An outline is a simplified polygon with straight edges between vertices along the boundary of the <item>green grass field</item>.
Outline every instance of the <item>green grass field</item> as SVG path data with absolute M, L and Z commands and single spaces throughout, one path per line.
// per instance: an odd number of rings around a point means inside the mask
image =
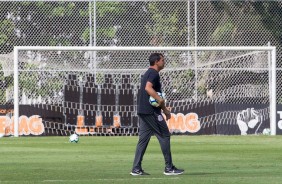
M 164 163 L 160 148 L 156 137 L 152 137 L 151 141 L 143 160 L 143 169 L 152 175 L 146 176 L 134 176 L 129 175 L 132 165 L 136 144 L 138 137 L 80 137 L 79 143 L 68 143 L 68 137 L 27 137 L 13 138 L 5 137 L 0 139 L 0 183 L 115 183 L 132 183 L 136 184 L 141 183 L 159 184 L 167 183 L 171 184 L 176 183 L 182 184 L 187 183 L 194 184 L 198 183 L 202 184 L 211 183 L 221 184 L 248 183 L 263 184 L 282 183 L 282 136 L 171 136 L 172 152 L 174 163 L 177 167 L 185 169 L 184 175 L 174 176 L 167 176 L 163 175 Z

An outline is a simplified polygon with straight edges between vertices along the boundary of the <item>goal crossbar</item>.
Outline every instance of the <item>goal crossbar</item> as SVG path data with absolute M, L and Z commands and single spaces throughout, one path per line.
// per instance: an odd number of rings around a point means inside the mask
M 76 50 L 85 51 L 159 51 L 157 50 L 166 51 L 271 51 L 276 50 L 276 46 L 235 46 L 227 47 L 223 46 L 217 47 L 105 47 L 85 46 L 81 47 L 77 46 L 60 46 L 62 47 L 54 46 L 16 46 L 15 45 L 14 50 L 24 50 L 53 51 L 59 50 L 62 51 L 62 50 L 69 51 L 78 51 Z

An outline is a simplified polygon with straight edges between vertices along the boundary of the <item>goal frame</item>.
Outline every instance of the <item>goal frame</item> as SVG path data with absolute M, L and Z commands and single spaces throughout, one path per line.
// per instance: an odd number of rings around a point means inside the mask
M 209 47 L 107 47 L 87 46 L 83 47 L 77 46 L 60 46 L 62 47 L 56 46 L 15 46 L 14 49 L 14 137 L 19 137 L 18 129 L 19 121 L 19 70 L 18 65 L 19 59 L 18 57 L 19 51 L 37 50 L 38 51 L 57 51 L 61 50 L 68 51 L 78 51 L 76 50 L 83 51 L 158 51 L 156 50 L 165 51 L 268 51 L 270 56 L 269 58 L 270 62 L 269 71 L 271 73 L 270 78 L 271 76 L 270 83 L 270 95 L 269 93 L 270 101 L 270 125 L 271 135 L 276 135 L 276 46 L 231 46 Z

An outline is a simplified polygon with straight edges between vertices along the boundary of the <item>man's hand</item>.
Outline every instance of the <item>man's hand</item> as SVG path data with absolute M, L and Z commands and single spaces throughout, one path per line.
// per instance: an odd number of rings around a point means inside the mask
M 163 110 L 164 115 L 165 113 L 166 119 L 167 120 L 169 120 L 171 118 L 171 114 L 169 110 L 165 109 L 166 110 Z
M 159 97 L 160 98 L 156 99 L 160 107 L 165 106 L 165 100 Z
M 153 88 L 153 84 L 151 82 L 147 82 L 146 85 L 145 89 L 148 94 L 157 100 L 158 103 L 160 108 L 162 109 L 164 114 L 165 114 L 166 118 L 166 120 L 169 120 L 171 118 L 171 114 L 169 110 L 166 108 L 165 104 L 165 100 L 159 96 L 155 90 Z

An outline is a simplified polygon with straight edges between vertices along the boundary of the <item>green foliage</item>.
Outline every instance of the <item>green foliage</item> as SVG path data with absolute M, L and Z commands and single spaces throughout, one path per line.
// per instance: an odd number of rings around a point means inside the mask
M 131 83 L 136 84 L 140 84 L 141 77 L 140 74 L 132 74 L 131 77 Z
M 109 14 L 114 15 L 119 15 L 123 13 L 124 13 L 125 9 L 123 7 L 121 2 L 96 2 L 96 6 L 97 14 L 99 17 L 103 17 L 109 15 Z
M 180 95 L 183 99 L 187 98 L 185 99 L 191 98 L 192 94 L 193 96 L 194 90 L 189 85 L 193 79 L 195 75 L 195 73 L 192 69 L 188 69 L 188 70 L 183 71 L 175 76 L 174 76 L 173 72 L 170 76 L 171 83 L 170 84 L 173 90 L 175 90 L 175 94 L 176 92 L 179 97 Z
M 225 6 L 224 7 L 224 2 L 220 1 L 212 1 L 210 2 L 216 11 L 223 11 Z
M 227 21 L 217 27 L 215 31 L 214 31 L 212 35 L 212 39 L 218 44 L 226 45 L 232 43 L 232 41 L 234 38 L 234 37 L 236 30 L 236 26 L 229 18 Z
M 64 38 L 56 37 L 54 38 L 50 38 L 49 40 L 49 44 L 47 45 L 52 46 L 59 46 L 57 45 L 69 46 L 71 45 L 71 41 L 67 38 Z
M 205 94 L 207 90 L 206 86 L 202 85 L 198 86 L 197 89 L 198 95 L 200 95 Z
M 269 2 L 265 4 L 255 4 L 257 5 L 256 9 L 261 12 L 262 22 L 265 27 L 272 33 L 274 37 L 278 39 L 280 42 L 281 44 L 282 32 L 282 26 L 281 22 L 282 16 L 282 10 L 281 3 L 279 6 L 278 2 Z
M 1 21 L 0 24 L 0 29 L 1 33 L 11 34 L 14 28 L 14 26 L 12 22 L 12 21 L 5 19 Z
M 51 4 L 49 3 L 47 3 L 43 1 L 39 1 L 34 5 L 39 9 L 34 10 L 37 11 L 41 14 L 42 12 L 43 14 L 43 15 L 47 16 L 48 14 L 48 16 L 52 15 L 53 8 Z
M 22 91 L 24 91 L 27 95 L 36 94 L 38 93 L 37 83 L 38 85 L 39 74 L 34 72 L 20 72 L 19 79 L 19 86 Z M 32 70 L 36 69 L 36 65 L 32 64 L 26 64 L 25 69 L 30 70 Z
M 114 27 L 108 27 L 106 28 L 100 28 L 97 30 L 97 34 L 102 37 L 110 38 L 114 38 L 116 34 L 116 30 L 117 31 Z
M 53 8 L 52 13 L 53 16 L 60 16 L 58 17 L 66 16 L 70 16 L 75 13 L 74 10 L 75 7 L 75 3 L 71 2 L 67 3 L 65 3 L 60 6 Z
M 82 34 L 82 38 L 84 42 L 85 43 L 89 43 L 90 37 L 90 28 L 87 27 L 87 29 L 86 27 Z
M 94 83 L 99 84 L 103 84 L 105 79 L 105 77 L 103 73 L 99 72 L 97 72 L 95 78 L 96 76 L 96 82 Z
M 149 11 L 152 15 L 152 19 L 155 23 L 152 25 L 146 25 L 146 29 L 150 35 L 155 36 L 158 40 L 158 45 L 172 45 L 172 44 L 166 41 L 163 36 L 170 37 L 168 36 L 173 36 L 177 33 L 181 35 L 188 31 L 184 29 L 180 30 L 179 29 L 178 25 L 179 21 L 179 13 L 178 9 L 174 9 L 176 10 L 169 12 L 165 11 L 164 12 L 162 7 L 160 6 L 158 2 L 152 2 L 148 4 L 148 9 Z
M 282 104 L 282 97 L 279 97 L 277 101 L 277 104 Z
M 13 81 L 14 83 L 13 76 L 13 75 L 8 76 L 4 76 L 4 72 L 2 70 L 2 66 L 0 63 L 0 81 L 5 81 L 5 84 L 8 86 L 2 87 L 0 85 L 0 105 L 6 101 L 6 89 L 9 89 L 13 87 Z
M 8 40 L 8 36 L 2 33 L 0 33 L 0 45 L 1 45 L 7 42 Z
M 21 72 L 19 78 L 19 83 L 21 91 L 24 91 L 27 96 L 37 97 L 41 96 L 42 98 L 47 97 L 52 97 L 53 93 L 56 92 L 61 91 L 63 88 L 63 82 L 64 82 L 61 78 L 61 74 L 57 74 L 55 75 L 48 72 L 41 71 L 37 72 L 35 70 L 37 69 L 37 65 L 33 64 L 26 64 L 25 69 L 29 70 L 33 70 L 34 71 L 26 72 Z M 48 76 L 49 77 L 44 77 L 44 76 Z
M 66 13 L 66 9 L 63 7 L 57 7 L 53 9 L 52 14 L 52 15 L 57 16 L 64 16 Z
M 260 18 L 261 23 L 262 22 L 263 27 L 270 31 L 280 44 L 281 44 L 282 32 L 282 26 L 281 22 L 282 16 L 282 9 L 281 2 L 275 1 L 232 1 L 231 2 L 215 1 L 211 2 L 216 11 L 223 11 L 229 15 L 234 17 L 238 15 L 231 15 L 230 11 L 230 7 L 233 6 L 233 5 L 241 10 L 237 13 L 243 12 L 244 14 L 256 16 L 257 14 Z M 236 27 L 236 25 L 231 25 L 229 21 L 226 25 L 220 25 L 218 28 L 220 33 L 224 30 L 226 30 L 230 35 L 232 28 Z M 219 34 L 224 38 L 225 34 Z M 251 20 L 249 23 L 252 24 Z M 253 28 L 256 29 L 258 28 Z M 256 31 L 258 30 L 253 30 Z
M 96 35 L 97 37 L 96 44 L 100 46 L 108 46 L 109 44 L 113 39 L 113 38 L 117 37 L 116 32 L 117 34 L 117 29 L 114 27 L 118 26 L 122 26 L 120 25 L 121 23 L 120 22 L 116 22 L 116 20 L 120 19 L 126 11 L 126 10 L 123 6 L 124 2 L 108 2 L 102 1 L 104 2 L 96 2 L 96 16 L 97 14 L 96 21 L 96 25 L 98 25 L 96 28 Z
M 46 2 L 42 1 L 37 1 L 39 2 L 22 2 L 21 4 L 22 6 L 26 6 L 26 8 L 31 5 L 36 5 L 32 8 L 36 7 L 39 9 L 35 9 L 35 12 L 42 13 L 46 16 L 56 17 L 69 16 L 70 16 L 75 13 L 74 11 L 76 7 L 76 6 L 75 2 L 69 2 L 63 1 L 55 3 Z
M 176 42 L 180 45 L 184 43 L 187 45 L 187 41 L 182 41 L 187 37 L 187 28 L 184 19 L 181 15 L 187 11 L 187 7 L 179 5 L 175 10 L 168 12 L 170 3 L 163 7 L 159 7 L 159 2 L 138 2 L 134 3 L 109 1 L 110 2 L 100 1 L 96 2 L 96 26 L 97 45 L 106 46 L 110 44 L 115 37 L 119 40 L 121 45 L 133 44 L 135 46 L 148 45 L 152 36 L 157 36 L 159 40 L 159 45 L 174 45 Z M 55 2 L 41 1 L 34 2 L 25 1 L 21 2 L 17 2 L 12 6 L 7 6 L 7 10 L 3 10 L 3 13 L 9 12 L 22 18 L 18 21 L 16 28 L 20 30 L 21 34 L 25 34 L 25 38 L 21 37 L 17 37 L 17 42 L 12 45 L 32 45 L 36 42 L 36 45 L 47 45 L 54 46 L 61 45 L 65 46 L 78 45 L 89 45 L 90 28 L 89 27 L 89 10 L 94 17 L 94 4 L 87 1 L 59 1 Z M 0 44 L 5 42 L 10 39 L 6 32 L 0 31 Z M 142 40 L 142 42 L 133 39 L 131 43 L 122 42 L 128 39 L 128 35 L 134 35 Z M 30 20 L 27 20 L 27 12 L 23 11 L 17 11 L 17 9 L 32 9 L 32 15 Z M 123 18 L 132 17 L 126 21 L 116 21 Z M 138 22 L 142 20 L 146 24 L 147 20 L 147 26 L 142 25 Z M 149 13 L 142 8 L 149 6 Z M 171 42 L 169 37 L 178 37 Z M 74 25 L 75 22 L 80 22 L 79 26 Z M 154 25 L 149 25 L 149 22 L 154 22 Z M 124 33 L 117 35 L 118 31 Z M 10 32 L 15 36 L 14 31 Z M 15 27 L 11 27 L 13 31 Z M 93 6 L 89 7 L 90 3 Z M 92 16 L 92 21 L 95 19 Z M 8 31 L 11 29 L 5 29 Z
M 4 44 L 10 41 L 9 38 L 10 37 L 14 34 L 14 27 L 15 29 L 13 22 L 9 20 L 5 19 L 5 20 L 0 21 L 0 45 Z
M 4 88 L 0 88 L 0 105 L 2 101 L 3 103 L 5 100 L 5 89 Z M 2 67 L 0 64 L 0 81 L 4 81 L 4 73 L 2 71 Z

